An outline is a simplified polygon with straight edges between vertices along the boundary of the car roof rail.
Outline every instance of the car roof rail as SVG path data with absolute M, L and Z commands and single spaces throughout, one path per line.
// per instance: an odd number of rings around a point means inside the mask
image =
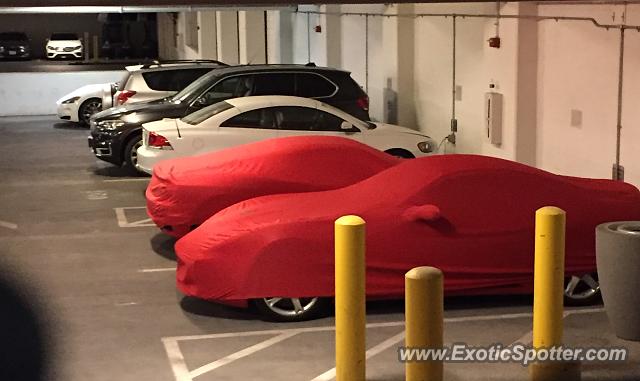
M 185 59 L 181 60 L 177 59 L 175 60 L 153 60 L 152 62 L 143 64 L 140 69 L 148 69 L 152 67 L 162 67 L 162 65 L 177 64 L 183 63 L 184 64 L 201 64 L 205 63 L 210 64 L 216 64 L 222 66 L 231 66 L 219 60 L 200 59 L 192 60 Z

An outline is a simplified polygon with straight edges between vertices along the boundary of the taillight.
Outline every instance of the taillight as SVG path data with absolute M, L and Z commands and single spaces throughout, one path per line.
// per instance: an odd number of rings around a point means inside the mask
M 149 132 L 148 134 L 147 145 L 150 147 L 164 149 L 173 149 L 167 138 L 163 136 L 153 132 Z
M 362 109 L 366 111 L 370 110 L 369 109 L 369 97 L 365 95 L 365 96 L 362 97 L 357 99 L 357 105 Z
M 128 90 L 123 90 L 118 93 L 116 101 L 117 104 L 120 105 L 124 104 L 128 99 L 136 94 L 136 91 Z

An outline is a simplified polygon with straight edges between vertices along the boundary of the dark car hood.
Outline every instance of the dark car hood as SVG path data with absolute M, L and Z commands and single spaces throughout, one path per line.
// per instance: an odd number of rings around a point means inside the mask
M 182 117 L 186 109 L 186 105 L 181 103 L 167 102 L 145 102 L 111 108 L 96 114 L 94 119 L 97 121 L 119 119 L 129 123 L 144 123 L 165 118 L 169 118 Z
M 9 45 L 24 46 L 28 46 L 29 44 L 29 42 L 24 40 L 0 40 L 0 45 Z

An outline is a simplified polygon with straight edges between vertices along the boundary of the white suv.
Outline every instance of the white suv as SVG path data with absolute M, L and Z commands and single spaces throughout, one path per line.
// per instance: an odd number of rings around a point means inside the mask
M 114 99 L 113 106 L 148 101 L 164 98 L 175 94 L 200 77 L 213 69 L 229 65 L 215 60 L 176 60 L 156 62 L 151 64 L 132 66 L 127 67 L 127 72 L 125 76 L 118 84 Z
M 225 65 L 218 61 L 211 61 L 197 60 L 195 61 L 168 61 L 169 63 L 156 61 L 150 64 L 131 66 L 126 67 L 126 73 L 120 83 L 95 84 L 83 86 L 60 98 L 57 102 L 57 115 L 61 119 L 88 125 L 91 117 L 96 113 L 117 105 L 116 101 L 120 98 L 122 102 L 132 103 L 159 99 L 173 94 L 182 89 L 201 76 L 211 70 Z
M 76 33 L 53 33 L 49 39 L 47 39 L 46 48 L 46 56 L 48 59 L 63 58 L 72 58 L 81 59 L 83 55 L 83 45 Z

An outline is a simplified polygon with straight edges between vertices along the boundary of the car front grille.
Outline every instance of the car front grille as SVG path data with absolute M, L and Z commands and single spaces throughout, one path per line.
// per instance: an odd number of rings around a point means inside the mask
M 65 52 L 71 52 L 75 50 L 75 47 L 64 47 L 63 50 Z

